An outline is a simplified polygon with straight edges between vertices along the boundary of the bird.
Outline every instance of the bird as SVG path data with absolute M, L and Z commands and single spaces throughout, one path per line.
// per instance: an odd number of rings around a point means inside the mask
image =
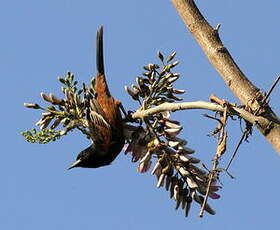
M 123 121 L 120 110 L 120 101 L 114 99 L 109 90 L 105 76 L 103 50 L 103 25 L 97 30 L 96 43 L 96 63 L 97 71 L 94 88 L 95 94 L 85 93 L 85 101 L 87 110 L 86 117 L 92 141 L 91 145 L 79 153 L 75 162 L 67 169 L 71 169 L 76 167 L 89 168 L 97 168 L 103 166 L 110 165 L 120 153 L 124 145 L 125 141 L 123 130 L 124 128 Z

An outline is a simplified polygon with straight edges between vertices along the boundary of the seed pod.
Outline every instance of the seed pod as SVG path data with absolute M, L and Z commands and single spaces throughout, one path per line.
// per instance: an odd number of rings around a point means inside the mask
M 176 62 L 171 63 L 170 68 L 172 68 L 178 65 L 179 63 L 179 61 L 174 61 Z
M 147 71 L 151 71 L 150 70 L 149 66 L 143 66 L 143 69 Z
M 131 90 L 130 88 L 126 87 L 125 88 L 125 89 L 132 98 L 134 100 L 139 100 L 139 91 Z
M 187 202 L 186 196 L 183 196 L 182 194 L 181 199 L 182 202 L 181 203 L 182 205 L 181 206 L 182 210 L 184 210 L 186 206 Z
M 170 192 L 170 198 L 173 198 L 174 196 L 174 188 L 177 183 L 178 185 L 178 179 L 174 176 L 172 177 L 171 177 Z
M 190 177 L 187 177 L 187 181 L 188 185 L 191 189 L 195 189 L 198 188 L 198 184 Z
M 41 130 L 46 128 L 49 124 L 50 122 L 53 118 L 54 117 L 50 117 L 43 119 L 42 123 L 40 127 Z
M 28 108 L 36 109 L 40 109 L 41 108 L 38 104 L 28 103 L 24 103 L 24 106 Z
M 188 171 L 182 167 L 181 168 L 180 166 L 179 171 L 184 177 L 190 176 L 190 175 L 189 171 Z
M 156 163 L 152 171 L 151 172 L 152 175 L 154 175 L 156 171 L 156 169 L 157 171 L 159 167 L 161 167 L 159 162 L 156 162 Z
M 57 118 L 51 126 L 51 129 L 55 129 L 60 123 L 62 119 L 60 118 L 58 118 L 58 120 Z
M 170 94 L 167 95 L 168 98 L 173 99 L 177 101 L 180 101 L 184 99 L 180 97 L 178 97 L 176 96 L 170 93 Z
M 195 192 L 195 195 L 193 197 L 194 200 L 201 205 L 202 205 L 204 201 L 204 197 L 200 195 L 197 195 Z M 206 210 L 209 214 L 213 215 L 217 214 L 216 213 L 211 207 L 207 202 L 205 206 L 205 212 Z
M 66 84 L 66 83 L 65 79 L 59 77 L 57 78 L 59 82 L 60 81 L 62 84 Z
M 183 162 L 185 163 L 189 162 L 189 158 L 183 155 L 179 155 L 179 159 Z
M 168 191 L 170 187 L 171 183 L 171 176 L 167 175 L 165 181 L 165 187 L 166 191 Z
M 170 62 L 172 60 L 174 60 L 172 59 L 176 56 L 176 52 L 174 52 L 167 58 L 167 62 Z
M 181 154 L 193 154 L 195 151 L 193 149 L 183 146 L 178 146 L 178 153 Z
M 168 146 L 170 146 L 172 148 L 177 148 L 180 143 L 181 142 L 175 141 L 168 141 Z
M 169 163 L 167 163 L 167 166 L 162 169 L 162 173 L 167 175 L 172 176 L 174 172 L 172 165 Z
M 190 207 L 191 209 L 192 197 L 190 196 L 188 196 L 186 200 L 187 203 L 185 209 L 185 216 L 187 217 L 189 213 Z
M 158 180 L 158 182 L 156 186 L 158 188 L 164 186 L 164 180 L 166 175 L 165 174 L 161 174 Z
M 48 97 L 50 96 L 48 96 L 42 92 L 40 93 L 42 94 L 40 94 L 43 99 L 48 102 L 52 103 L 52 102 L 51 98 Z
M 49 99 L 50 98 L 52 102 L 51 103 L 55 105 L 61 105 L 63 101 L 62 99 L 57 98 L 54 94 L 50 93 L 49 95 Z
M 185 92 L 185 90 L 173 89 L 172 88 L 172 93 L 177 94 L 184 94 Z
M 183 127 L 180 125 L 180 122 L 173 120 L 165 120 L 164 123 L 165 126 L 169 128 L 175 128 L 179 129 Z
M 175 200 L 178 200 L 180 196 L 180 188 L 178 184 L 176 184 L 173 189 L 174 191 L 174 195 L 173 196 Z
M 182 198 L 179 194 L 178 199 L 176 199 L 176 203 L 175 210 L 177 210 L 179 208 L 182 201 Z
M 187 144 L 188 142 L 184 139 L 176 137 L 167 138 L 169 139 L 169 141 L 179 142 L 181 144 L 179 145 L 183 145 L 182 146 Z
M 178 77 L 173 75 L 173 77 L 171 77 L 166 81 L 170 84 L 176 81 L 177 79 L 178 81 L 179 75 Z
M 180 132 L 181 132 L 182 128 L 168 128 L 164 130 L 167 135 L 173 137 L 177 136 Z
M 151 159 L 151 155 L 149 151 L 145 154 L 145 155 L 140 161 L 139 163 L 141 163 L 145 161 L 149 161 Z
M 42 118 L 34 124 L 37 126 L 39 126 L 43 124 L 43 118 Z
M 160 51 L 158 51 L 157 54 L 159 58 L 162 62 L 164 61 L 164 57 Z
M 207 180 L 207 173 L 206 171 L 195 166 L 191 164 L 190 163 L 188 170 L 189 168 L 189 170 L 191 173 L 196 175 L 204 181 L 206 178 Z
M 74 96 L 74 101 L 76 105 L 80 105 L 81 103 L 81 101 L 79 95 L 75 93 Z

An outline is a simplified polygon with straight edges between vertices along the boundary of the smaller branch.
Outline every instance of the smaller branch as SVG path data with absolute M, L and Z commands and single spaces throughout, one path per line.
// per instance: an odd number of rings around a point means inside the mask
M 132 116 L 133 119 L 143 119 L 154 114 L 167 111 L 187 110 L 194 109 L 204 109 L 213 111 L 224 112 L 226 108 L 223 107 L 214 103 L 202 101 L 197 101 L 193 102 L 173 103 L 165 103 L 155 107 L 145 110 L 137 110 Z M 268 126 L 270 122 L 265 118 L 258 116 L 254 115 L 242 108 L 240 108 L 236 106 L 231 106 L 228 110 L 232 115 L 236 115 L 242 118 L 251 123 L 261 127 L 266 127 Z
M 264 104 L 274 89 L 275 87 L 278 83 L 280 79 L 280 76 L 278 76 L 278 77 L 275 81 L 271 87 L 269 91 L 263 100 Z
M 246 141 L 249 135 L 251 134 L 252 130 L 251 131 L 252 125 L 248 123 L 247 125 L 246 123 L 246 129 L 245 129 L 241 138 L 238 144 L 237 145 L 235 150 L 226 168 L 225 169 L 225 170 L 228 174 L 228 170 L 236 155 L 239 148 L 244 140 Z

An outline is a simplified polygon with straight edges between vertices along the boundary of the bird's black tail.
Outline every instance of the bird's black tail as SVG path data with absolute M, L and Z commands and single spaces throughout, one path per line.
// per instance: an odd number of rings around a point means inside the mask
M 97 32 L 96 45 L 96 61 L 97 69 L 98 73 L 104 75 L 104 66 L 103 49 L 103 26 L 100 26 L 100 27 Z

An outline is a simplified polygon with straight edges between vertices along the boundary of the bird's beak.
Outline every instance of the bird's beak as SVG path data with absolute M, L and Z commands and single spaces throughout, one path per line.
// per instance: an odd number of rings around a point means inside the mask
M 76 160 L 68 169 L 68 170 L 73 168 L 79 166 L 79 165 L 81 161 L 80 159 L 78 160 Z

